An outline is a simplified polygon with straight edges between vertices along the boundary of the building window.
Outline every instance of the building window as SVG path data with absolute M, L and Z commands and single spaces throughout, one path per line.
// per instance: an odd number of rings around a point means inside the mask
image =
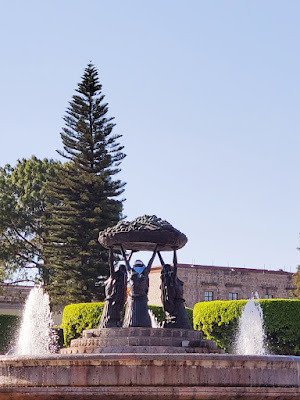
M 269 299 L 273 298 L 273 295 L 269 294 L 266 294 L 265 297 L 265 299 Z
M 238 300 L 238 293 L 231 293 L 230 291 L 229 296 L 229 300 Z
M 213 301 L 213 292 L 211 291 L 205 291 L 205 301 Z

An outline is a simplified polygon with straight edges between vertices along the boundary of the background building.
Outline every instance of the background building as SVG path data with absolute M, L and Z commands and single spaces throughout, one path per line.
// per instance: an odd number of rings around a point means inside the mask
M 5 314 L 22 316 L 24 308 L 25 302 L 33 286 L 11 285 L 0 285 L 0 314 Z M 61 324 L 63 307 L 59 307 L 52 315 L 55 326 Z
M 279 271 L 241 268 L 206 266 L 200 265 L 178 264 L 178 277 L 184 281 L 184 295 L 187 306 L 192 308 L 194 304 L 201 301 L 226 300 L 249 299 L 253 293 L 257 292 L 260 298 L 291 298 L 291 293 L 295 288 L 293 281 L 293 274 L 280 270 Z M 25 301 L 31 289 L 29 286 L 12 286 L 0 285 L 0 314 L 8 314 L 21 315 Z M 160 294 L 160 277 L 161 267 L 152 267 L 149 277 L 150 281 L 149 294 L 149 304 L 154 305 L 161 305 Z M 61 323 L 61 312 L 54 314 L 54 319 L 56 324 Z
M 291 293 L 295 288 L 293 281 L 293 274 L 281 270 L 277 271 L 256 269 L 194 265 L 178 264 L 178 277 L 184 281 L 184 295 L 187 307 L 193 307 L 195 303 L 202 301 L 249 299 L 256 291 L 261 299 L 268 298 L 291 298 Z M 156 305 L 161 305 L 160 294 L 160 277 L 161 267 L 153 267 L 150 273 L 149 304 Z
M 28 286 L 14 285 L 0 285 L 0 314 L 21 315 L 24 305 L 26 299 L 32 287 Z

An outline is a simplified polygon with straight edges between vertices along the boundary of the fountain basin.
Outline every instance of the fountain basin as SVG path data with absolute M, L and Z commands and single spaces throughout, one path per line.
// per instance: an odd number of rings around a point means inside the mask
M 266 399 L 287 400 L 300 398 L 300 357 L 282 356 L 246 356 L 222 354 L 102 354 L 80 354 L 27 357 L 3 356 L 0 360 L 0 400 L 31 399 L 39 400 L 70 399 L 78 400 L 89 399 L 119 399 L 172 400 L 177 399 L 228 400 L 238 399 L 255 400 Z

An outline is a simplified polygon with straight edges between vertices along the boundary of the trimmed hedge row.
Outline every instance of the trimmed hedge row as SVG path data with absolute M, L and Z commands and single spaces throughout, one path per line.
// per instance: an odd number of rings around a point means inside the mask
M 72 339 L 81 338 L 83 330 L 88 329 L 94 329 L 98 327 L 103 309 L 104 305 L 104 302 L 100 302 L 98 303 L 86 303 L 72 304 L 65 307 L 63 312 L 62 323 L 60 327 L 64 333 L 64 345 L 69 346 Z M 165 314 L 162 307 L 158 306 L 153 306 L 149 305 L 148 307 L 153 313 L 157 319 L 158 323 L 162 323 L 165 319 Z M 186 308 L 188 316 L 193 325 L 193 309 Z
M 162 324 L 165 320 L 165 313 L 162 306 L 158 306 L 148 305 L 149 310 L 151 310 L 155 316 L 159 324 Z M 186 307 L 186 312 L 191 324 L 192 327 L 193 325 L 193 309 L 189 308 Z
M 271 299 L 261 301 L 266 329 L 267 339 L 270 351 L 276 354 L 295 355 L 300 355 L 300 300 L 285 300 Z
M 64 337 L 64 345 L 67 346 L 70 344 L 71 340 L 81 337 L 83 330 L 96 328 L 99 324 L 104 305 L 104 302 L 97 303 L 87 303 L 71 304 L 65 307 L 63 312 L 61 328 L 63 329 Z
M 231 342 L 235 335 L 237 329 L 239 318 L 247 300 L 239 300 L 235 301 L 215 301 L 196 303 L 193 310 L 193 323 L 194 329 L 202 330 L 207 339 L 215 340 L 218 346 L 222 348 L 227 352 L 231 350 Z
M 263 312 L 265 329 L 269 351 L 274 354 L 296 355 L 300 355 L 300 300 L 270 299 L 260 301 Z M 194 329 L 202 330 L 206 337 L 209 339 L 215 340 L 219 347 L 223 348 L 226 352 L 231 352 L 234 338 L 237 331 L 239 318 L 245 305 L 248 300 L 238 300 L 236 301 L 218 301 L 197 303 L 194 307 L 193 313 Z
M 20 323 L 21 318 L 19 316 L 15 315 L 0 315 L 0 354 L 4 354 L 8 351 L 12 341 L 15 337 L 15 333 Z

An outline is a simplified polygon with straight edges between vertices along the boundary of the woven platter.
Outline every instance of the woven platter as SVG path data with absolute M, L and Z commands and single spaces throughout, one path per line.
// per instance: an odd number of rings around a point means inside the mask
M 158 244 L 158 251 L 170 251 L 182 248 L 187 242 L 187 237 L 182 233 L 166 221 L 156 217 L 157 216 L 149 216 L 145 215 L 137 218 L 131 222 L 121 221 L 116 225 L 99 233 L 99 243 L 106 248 L 120 249 L 121 244 L 125 250 L 146 251 L 153 251 Z

